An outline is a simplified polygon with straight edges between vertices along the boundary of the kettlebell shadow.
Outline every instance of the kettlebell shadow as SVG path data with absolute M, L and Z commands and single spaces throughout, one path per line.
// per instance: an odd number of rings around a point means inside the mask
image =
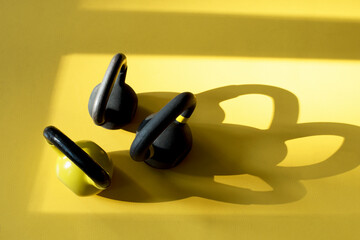
M 194 140 L 193 149 L 185 160 L 173 169 L 164 170 L 152 168 L 143 163 L 131 160 L 127 151 L 109 153 L 115 165 L 112 184 L 108 189 L 102 192 L 100 196 L 122 201 L 139 202 L 160 202 L 177 200 L 195 196 L 224 202 L 240 204 L 277 204 L 300 200 L 307 192 L 298 179 L 283 171 L 275 168 L 277 163 L 286 156 L 286 148 L 278 141 L 274 142 L 274 138 L 249 127 L 229 126 L 219 131 L 217 126 L 211 126 L 193 127 L 193 134 L 197 136 Z M 241 175 L 243 174 L 257 176 L 270 186 L 272 190 L 266 191 L 256 191 L 241 187 L 215 182 L 214 176 Z M 227 138 L 228 142 L 223 140 L 221 145 L 217 140 L 204 141 L 209 133 L 217 134 L 218 139 Z M 257 151 L 261 144 L 264 152 Z M 254 139 L 249 142 L 249 138 Z M 231 140 L 233 145 L 229 145 Z
M 172 92 L 152 92 L 150 93 L 141 93 L 137 94 L 139 104 L 138 105 L 135 115 L 133 119 L 130 123 L 126 125 L 122 128 L 123 130 L 135 133 L 143 120 L 150 115 L 159 111 L 163 107 L 172 99 L 180 93 Z
M 158 202 L 169 201 L 183 198 L 187 196 L 177 189 L 178 181 L 172 182 L 173 176 L 166 170 L 152 168 L 143 162 L 136 162 L 131 159 L 128 151 L 116 151 L 109 154 L 114 163 L 114 172 L 111 186 L 107 189 L 98 194 L 100 196 L 120 201 L 137 202 Z
M 122 201 L 141 202 L 155 202 L 170 201 L 195 196 L 218 201 L 239 204 L 279 204 L 297 201 L 306 195 L 306 190 L 300 180 L 327 177 L 346 172 L 358 166 L 360 153 L 356 146 L 360 139 L 360 127 L 339 123 L 309 123 L 301 124 L 297 123 L 299 112 L 299 105 L 297 97 L 292 93 L 284 89 L 265 85 L 233 85 L 209 90 L 196 95 L 198 106 L 189 122 L 193 135 L 193 147 L 190 153 L 177 167 L 166 170 L 161 170 L 152 168 L 143 163 L 131 160 L 128 151 L 113 152 L 109 154 L 114 161 L 115 169 L 112 185 L 109 189 L 102 192 L 100 196 Z M 261 94 L 272 98 L 274 105 L 273 118 L 269 128 L 265 130 L 234 124 L 224 124 L 225 113 L 219 104 L 223 101 L 247 94 Z M 335 135 L 344 137 L 344 144 L 331 156 L 318 163 L 307 166 L 293 167 L 281 167 L 277 165 L 284 160 L 288 153 L 288 149 L 285 142 L 289 140 L 318 135 Z M 179 93 L 144 93 L 138 94 L 139 102 L 139 110 L 135 117 L 134 126 L 138 126 L 146 114 L 154 113 Z M 245 187 L 241 179 L 237 176 L 250 175 L 256 177 L 268 186 L 269 190 L 258 190 Z M 215 176 L 235 176 L 235 182 L 228 184 L 216 181 Z M 126 129 L 133 132 L 137 131 L 133 127 Z

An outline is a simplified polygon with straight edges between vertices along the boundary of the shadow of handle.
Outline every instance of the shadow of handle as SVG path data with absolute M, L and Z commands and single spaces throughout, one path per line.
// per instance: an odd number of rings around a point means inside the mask
M 195 196 L 211 200 L 236 204 L 279 204 L 291 202 L 301 199 L 306 193 L 305 187 L 296 178 L 290 178 L 284 179 L 282 175 L 278 174 L 276 177 L 272 175 L 266 181 L 272 188 L 272 190 L 266 191 L 256 191 L 242 187 L 234 186 L 222 183 L 216 182 L 213 177 L 203 177 L 179 176 L 179 178 L 183 178 L 182 181 L 186 188 L 181 190 L 185 192 L 181 195 L 189 197 Z
M 317 122 L 315 123 L 308 123 L 298 124 L 291 129 L 291 132 L 286 134 L 288 136 L 285 140 L 289 140 L 303 137 L 319 135 L 336 135 L 344 138 L 344 141 L 340 148 L 329 158 L 321 162 L 309 166 L 291 167 L 282 167 L 278 166 L 279 168 L 286 169 L 287 172 L 291 172 L 291 174 L 299 179 L 313 179 L 332 176 L 346 172 L 355 168 L 360 165 L 360 150 L 359 146 L 360 142 L 360 129 L 358 126 L 340 123 L 331 123 Z
M 296 124 L 299 116 L 299 103 L 297 97 L 292 93 L 284 89 L 267 85 L 250 84 L 248 85 L 231 85 L 213 89 L 197 94 L 196 95 L 198 100 L 199 106 L 195 113 L 196 119 L 193 121 L 209 123 L 221 123 L 225 118 L 225 114 L 219 104 L 224 101 L 238 97 L 242 95 L 253 94 L 261 94 L 272 98 L 274 103 L 274 113 L 270 129 L 283 127 L 285 125 L 289 125 Z M 210 109 L 205 107 L 207 106 L 211 107 Z

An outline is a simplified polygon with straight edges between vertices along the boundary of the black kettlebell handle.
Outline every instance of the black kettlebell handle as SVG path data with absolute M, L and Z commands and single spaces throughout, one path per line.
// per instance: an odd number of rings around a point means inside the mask
M 156 114 L 137 134 L 131 146 L 130 150 L 130 154 L 132 158 L 136 161 L 144 161 L 150 157 L 150 148 L 153 143 L 166 128 L 172 123 L 180 116 L 184 119 L 188 119 L 192 114 L 196 106 L 196 98 L 191 92 L 185 92 L 178 95 L 173 99 Z
M 44 129 L 43 135 L 47 140 L 49 144 L 53 145 L 57 148 L 63 153 L 75 164 L 88 176 L 100 187 L 105 189 L 109 186 L 111 182 L 109 174 L 98 164 L 84 151 L 75 143 L 64 134 L 60 130 L 53 126 L 49 126 Z
M 117 79 L 119 78 L 119 83 L 120 85 L 124 84 L 126 76 L 127 68 L 127 63 L 126 56 L 121 53 L 117 53 L 112 59 L 108 67 L 102 82 L 99 87 L 98 91 L 93 104 L 91 116 L 96 125 L 100 125 L 104 124 L 105 120 L 105 110 L 113 87 Z

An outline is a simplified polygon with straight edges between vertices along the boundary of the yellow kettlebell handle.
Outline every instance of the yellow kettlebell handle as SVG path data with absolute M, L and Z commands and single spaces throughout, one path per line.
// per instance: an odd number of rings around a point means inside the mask
M 56 166 L 57 175 L 60 180 L 77 195 L 84 196 L 95 194 L 105 189 L 110 186 L 113 167 L 112 161 L 109 158 L 105 151 L 95 143 L 88 141 L 80 141 L 76 144 L 58 129 L 52 126 L 50 126 L 44 129 L 44 136 L 50 145 L 51 144 L 55 148 L 58 155 Z

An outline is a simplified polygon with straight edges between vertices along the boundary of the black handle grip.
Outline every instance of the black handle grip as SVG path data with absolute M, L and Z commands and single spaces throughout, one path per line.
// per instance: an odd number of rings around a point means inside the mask
M 104 124 L 105 120 L 105 110 L 113 87 L 118 77 L 120 80 L 119 84 L 121 85 L 124 84 L 127 70 L 127 62 L 125 54 L 117 53 L 112 59 L 108 67 L 102 82 L 99 87 L 98 91 L 93 104 L 91 116 L 93 120 L 96 125 L 100 125 Z
M 145 161 L 149 157 L 150 153 L 149 149 L 154 141 L 158 138 L 161 133 L 180 115 L 185 118 L 189 118 L 192 114 L 196 106 L 196 98 L 191 92 L 185 92 L 180 94 L 173 99 L 156 114 L 137 134 L 131 146 L 130 150 L 130 154 L 132 158 L 136 161 Z
M 53 145 L 59 149 L 63 153 L 75 164 L 88 176 L 100 187 L 105 189 L 109 186 L 111 182 L 109 174 L 98 164 L 84 151 L 70 139 L 58 129 L 53 126 L 49 126 L 44 129 L 43 135 L 49 143 Z

